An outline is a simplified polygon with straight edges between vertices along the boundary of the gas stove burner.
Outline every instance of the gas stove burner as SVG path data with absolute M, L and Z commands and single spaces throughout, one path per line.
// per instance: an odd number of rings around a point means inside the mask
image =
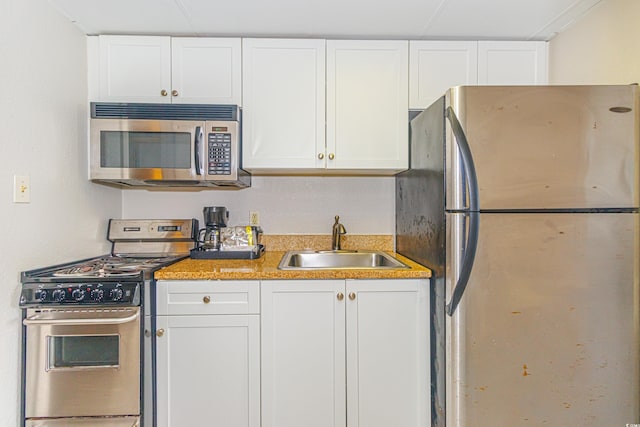
M 59 271 L 53 273 L 53 277 L 93 277 L 97 278 L 104 277 L 122 277 L 135 276 L 139 274 L 140 269 L 131 270 L 101 269 L 94 269 L 81 267 L 79 268 L 72 268 Z
M 133 258 L 118 256 L 112 257 L 105 257 L 66 267 L 53 272 L 53 277 L 94 277 L 98 278 L 107 277 L 119 277 L 136 276 L 142 271 L 153 268 L 163 264 L 172 259 L 171 257 L 142 258 L 138 257 Z

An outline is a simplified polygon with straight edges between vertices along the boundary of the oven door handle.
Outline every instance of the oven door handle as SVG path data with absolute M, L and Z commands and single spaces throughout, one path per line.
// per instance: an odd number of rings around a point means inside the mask
M 61 325 L 70 326 L 93 325 L 114 325 L 127 323 L 135 320 L 139 318 L 139 311 L 131 315 L 124 317 L 87 318 L 85 319 L 81 318 L 67 319 L 46 319 L 38 318 L 38 314 L 24 319 L 22 323 L 26 326 L 39 325 Z

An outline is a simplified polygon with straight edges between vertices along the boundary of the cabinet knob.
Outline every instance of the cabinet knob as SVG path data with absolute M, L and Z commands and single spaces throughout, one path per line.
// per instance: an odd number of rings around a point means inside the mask
M 349 293 L 349 299 L 351 300 L 355 300 L 356 296 L 357 295 L 353 292 Z
M 344 298 L 344 294 L 340 292 L 340 293 L 337 294 L 337 297 L 338 301 L 342 301 Z
M 156 331 L 156 335 L 159 337 L 162 337 L 163 336 L 165 331 L 161 328 Z
M 328 156 L 329 159 L 332 160 L 336 157 L 335 156 L 334 153 L 330 153 Z
M 173 95 L 171 96 L 177 97 L 178 95 L 178 91 L 174 89 L 175 90 L 172 90 L 171 94 Z
M 324 153 L 319 153 L 318 155 L 318 159 L 322 160 L 323 158 L 324 160 Z
M 168 94 L 168 92 L 167 91 L 163 89 L 163 91 L 162 89 L 160 93 L 161 95 L 162 96 L 167 96 Z
M 203 297 L 203 301 L 205 304 L 209 304 L 211 301 L 211 297 L 209 296 L 205 296 Z

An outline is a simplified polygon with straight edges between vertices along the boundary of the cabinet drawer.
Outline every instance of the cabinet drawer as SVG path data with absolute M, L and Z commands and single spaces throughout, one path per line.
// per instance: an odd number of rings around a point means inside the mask
M 259 281 L 158 281 L 156 290 L 157 294 L 157 315 L 190 315 L 213 314 L 258 314 L 260 310 Z

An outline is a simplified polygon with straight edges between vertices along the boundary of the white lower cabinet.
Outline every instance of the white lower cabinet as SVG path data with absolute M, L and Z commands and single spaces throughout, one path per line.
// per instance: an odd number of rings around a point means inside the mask
M 157 427 L 209 426 L 244 427 L 260 427 L 260 352 L 259 281 L 158 281 L 157 286 L 156 351 Z
M 423 426 L 429 423 L 429 308 L 427 280 L 358 280 L 262 281 L 261 300 L 262 369 L 262 427 L 354 427 Z

